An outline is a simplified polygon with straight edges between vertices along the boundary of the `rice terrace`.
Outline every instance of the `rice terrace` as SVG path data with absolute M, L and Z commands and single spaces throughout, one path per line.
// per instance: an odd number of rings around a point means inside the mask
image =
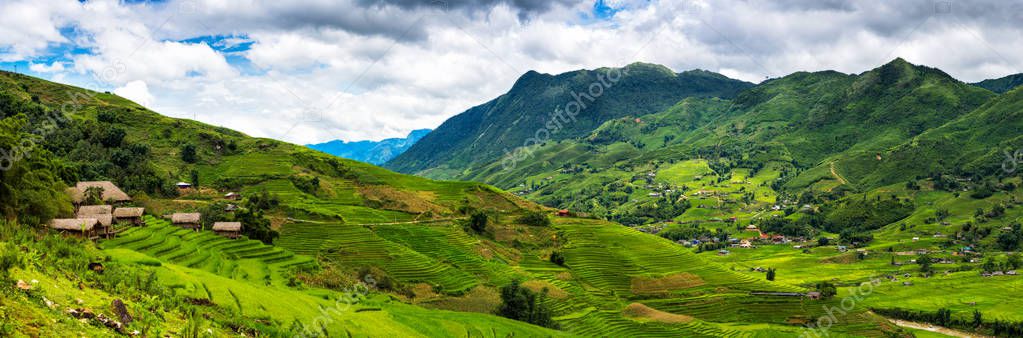
M 1023 1 L 703 1 L 699 0 L 413 1 L 0 0 L 0 337 L 1023 337 L 1023 137 L 1023 62 Z

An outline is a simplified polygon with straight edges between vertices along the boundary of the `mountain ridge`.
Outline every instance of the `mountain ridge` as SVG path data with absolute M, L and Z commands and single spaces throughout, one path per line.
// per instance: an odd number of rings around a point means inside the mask
M 368 163 L 378 165 L 382 164 L 399 155 L 410 147 L 433 129 L 418 129 L 411 131 L 405 138 L 389 138 L 378 141 L 348 141 L 336 140 L 315 144 L 307 144 L 306 146 L 313 149 L 336 156 Z
M 530 71 L 519 77 L 508 92 L 454 116 L 402 154 L 388 162 L 383 166 L 401 172 L 423 174 L 428 177 L 449 178 L 457 175 L 460 167 L 467 164 L 497 160 L 526 143 L 553 141 L 583 135 L 604 121 L 622 116 L 650 113 L 663 109 L 683 98 L 691 96 L 711 96 L 730 97 L 754 84 L 731 79 L 704 71 L 676 73 L 661 65 L 634 63 L 621 68 L 599 68 L 592 70 L 580 70 L 553 75 Z

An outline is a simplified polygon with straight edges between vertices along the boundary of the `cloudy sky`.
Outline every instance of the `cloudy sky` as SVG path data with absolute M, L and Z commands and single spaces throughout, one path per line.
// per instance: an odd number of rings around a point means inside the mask
M 699 68 L 754 82 L 799 71 L 831 69 L 854 74 L 876 67 L 896 57 L 939 68 L 966 82 L 1023 73 L 1023 0 L 973 1 L 844 1 L 822 0 L 759 1 L 721 0 L 623 0 L 599 1 L 551 0 L 459 0 L 435 1 L 393 0 L 168 0 L 164 1 L 68 0 L 0 0 L 0 67 L 92 89 L 113 91 L 166 115 L 195 119 L 260 136 L 300 143 L 401 137 L 412 129 L 436 127 L 447 118 L 504 93 L 521 74 L 529 70 L 551 73 L 607 66 L 622 66 L 637 61 L 662 64 L 678 71 Z

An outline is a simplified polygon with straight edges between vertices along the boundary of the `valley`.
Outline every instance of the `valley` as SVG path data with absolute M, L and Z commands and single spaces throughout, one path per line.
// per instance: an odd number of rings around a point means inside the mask
M 477 161 L 461 156 L 437 167 L 415 167 L 416 173 L 461 180 L 443 181 L 408 175 L 270 139 L 254 138 L 228 128 L 166 117 L 112 94 L 94 92 L 13 73 L 0 74 L 5 147 L 33 132 L 24 128 L 58 114 L 57 125 L 4 174 L 5 209 L 24 216 L 4 220 L 5 284 L 24 283 L 26 288 L 2 288 L 0 332 L 36 336 L 89 335 L 276 336 L 519 336 L 854 337 L 909 336 L 920 332 L 891 320 L 932 324 L 964 332 L 1003 336 L 1019 333 L 1019 302 L 1008 297 L 1023 281 L 1018 275 L 1023 193 L 1019 175 L 1001 169 L 1002 149 L 1018 145 L 1019 88 L 998 94 L 960 82 L 937 70 L 897 60 L 862 74 L 798 73 L 739 90 L 672 98 L 678 102 L 649 106 L 646 113 L 605 116 L 562 138 L 532 145 L 525 160 L 507 168 L 493 152 Z M 114 224 L 115 238 L 93 241 L 60 235 L 33 222 L 66 216 L 74 209 L 63 189 L 77 181 L 109 179 L 131 194 L 129 205 L 145 208 L 144 225 Z M 110 302 L 123 302 L 133 318 L 113 328 L 81 316 L 85 311 L 115 318 Z M 227 220 L 244 223 L 239 240 L 213 234 L 207 225 Z M 442 126 L 389 165 L 424 156 Z M 201 213 L 199 231 L 178 227 L 166 216 L 186 212 Z M 543 91 L 547 83 L 525 88 L 535 75 L 527 74 L 514 90 Z M 635 65 L 630 76 L 657 71 L 655 66 Z M 696 81 L 729 81 L 698 71 Z M 67 96 L 76 98 L 74 110 L 61 110 Z M 454 147 L 455 154 L 489 154 Z

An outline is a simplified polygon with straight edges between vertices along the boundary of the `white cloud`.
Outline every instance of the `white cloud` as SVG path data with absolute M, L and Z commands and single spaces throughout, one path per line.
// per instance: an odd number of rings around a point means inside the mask
M 401 136 L 413 129 L 434 127 L 450 116 L 504 93 L 521 74 L 529 70 L 551 73 L 607 66 L 621 66 L 637 61 L 661 63 L 679 71 L 699 68 L 754 82 L 803 70 L 836 70 L 849 73 L 866 71 L 899 56 L 916 63 L 938 67 L 968 82 L 1023 71 L 1023 63 L 1013 56 L 1023 53 L 1023 33 L 1016 23 L 1023 18 L 1023 6 L 994 1 L 955 3 L 949 12 L 938 11 L 931 0 L 882 3 L 866 1 L 658 1 L 632 0 L 608 1 L 618 11 L 610 21 L 592 21 L 592 1 L 538 6 L 519 6 L 520 1 L 459 2 L 451 9 L 394 0 L 370 5 L 358 0 L 288 1 L 210 0 L 191 7 L 191 0 L 171 0 L 165 3 L 127 5 L 115 0 L 92 0 L 84 3 L 49 0 L 45 2 L 9 1 L 0 3 L 0 60 L 33 60 L 32 72 L 53 74 L 51 79 L 92 77 L 97 82 L 91 87 L 117 87 L 123 96 L 139 100 L 160 113 L 231 127 L 256 136 L 273 137 L 301 144 L 336 139 L 378 139 Z M 34 59 L 61 43 L 92 51 L 70 55 L 65 61 L 40 63 Z M 209 35 L 228 36 L 212 45 L 179 41 Z M 249 49 L 226 54 L 218 50 L 246 45 Z M 74 34 L 66 37 L 59 32 L 73 26 Z
M 35 63 L 29 63 L 29 69 L 34 72 L 41 73 L 49 73 L 60 72 L 64 70 L 64 63 L 56 61 L 48 65 L 44 63 L 39 64 Z
M 147 84 L 143 81 L 136 80 L 129 82 L 123 86 L 114 90 L 113 93 L 117 95 L 131 100 L 143 106 L 150 107 L 154 99 L 153 95 L 149 91 Z

